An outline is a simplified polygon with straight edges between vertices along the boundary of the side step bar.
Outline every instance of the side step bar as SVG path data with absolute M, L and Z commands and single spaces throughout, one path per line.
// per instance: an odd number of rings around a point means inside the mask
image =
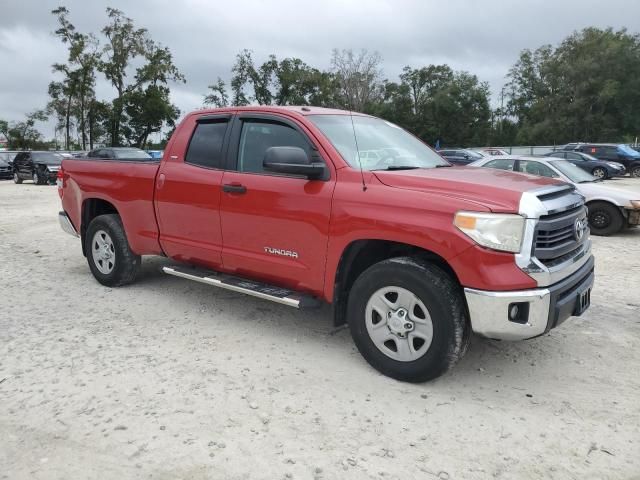
M 241 293 L 268 300 L 285 305 L 300 309 L 318 307 L 321 303 L 317 298 L 287 289 L 208 270 L 197 269 L 187 267 L 173 266 L 171 267 L 163 267 L 163 271 L 167 274 L 195 281 L 217 287 Z

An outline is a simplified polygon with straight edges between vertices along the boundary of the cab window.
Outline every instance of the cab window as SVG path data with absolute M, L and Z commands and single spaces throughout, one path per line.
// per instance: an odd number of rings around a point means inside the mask
M 311 155 L 311 149 L 309 143 L 303 135 L 292 127 L 276 122 L 260 120 L 245 120 L 243 122 L 238 153 L 238 162 L 237 167 L 238 171 L 243 172 L 260 173 L 264 172 L 263 163 L 264 157 L 267 149 L 271 147 L 282 146 L 292 146 L 299 147 L 306 151 L 309 156 Z
M 207 168 L 222 169 L 224 166 L 222 148 L 228 123 L 226 119 L 221 121 L 201 122 L 197 123 L 194 133 L 189 144 L 185 160 L 186 163 Z

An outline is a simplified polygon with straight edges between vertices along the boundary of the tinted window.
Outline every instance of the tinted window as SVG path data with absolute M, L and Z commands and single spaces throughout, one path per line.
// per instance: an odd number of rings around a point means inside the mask
M 490 161 L 484 165 L 484 167 L 493 168 L 512 171 L 513 169 L 514 164 L 514 160 L 504 159 L 496 159 L 498 160 L 494 160 Z
M 39 163 L 50 165 L 56 165 L 61 164 L 63 158 L 60 154 L 56 153 L 40 152 L 35 152 L 31 155 L 33 156 L 33 161 Z
M 280 146 L 292 146 L 299 147 L 305 150 L 309 156 L 311 153 L 309 144 L 302 134 L 290 127 L 282 124 L 260 121 L 244 121 L 240 141 L 238 157 L 238 170 L 244 172 L 263 172 L 263 162 L 266 150 L 271 147 Z
M 550 156 L 561 158 L 564 158 L 566 154 L 567 155 L 576 155 L 576 154 L 561 152 L 554 152 L 549 155 Z
M 185 160 L 188 163 L 205 167 L 221 169 L 224 168 L 223 162 L 222 147 L 228 123 L 226 120 L 216 122 L 198 123 L 189 145 Z
M 518 171 L 524 173 L 534 175 L 554 178 L 560 176 L 546 165 L 540 162 L 536 161 L 520 160 L 519 162 Z
M 579 154 L 570 152 L 566 154 L 566 158 L 570 160 L 577 160 L 581 161 L 585 159 Z

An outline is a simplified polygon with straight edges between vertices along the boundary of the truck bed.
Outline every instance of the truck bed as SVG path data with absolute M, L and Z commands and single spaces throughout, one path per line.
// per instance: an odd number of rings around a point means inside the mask
M 120 213 L 131 248 L 137 254 L 162 254 L 158 239 L 159 233 L 154 208 L 154 188 L 155 180 L 160 164 L 160 160 L 146 160 L 142 161 L 90 159 L 65 159 L 62 164 L 64 172 L 65 189 L 62 201 L 63 207 L 76 228 L 81 225 L 82 203 L 95 200 L 100 205 L 112 204 Z

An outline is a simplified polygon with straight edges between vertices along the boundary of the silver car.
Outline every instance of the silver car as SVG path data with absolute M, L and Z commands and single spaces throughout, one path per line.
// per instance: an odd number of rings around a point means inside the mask
M 593 234 L 606 236 L 616 233 L 625 228 L 640 225 L 640 191 L 636 193 L 603 185 L 602 180 L 595 177 L 566 160 L 555 159 L 551 157 L 511 156 L 502 156 L 490 158 L 484 158 L 473 163 L 469 166 L 493 168 L 539 176 L 555 178 L 574 184 L 577 190 L 585 197 L 588 210 L 589 225 Z

